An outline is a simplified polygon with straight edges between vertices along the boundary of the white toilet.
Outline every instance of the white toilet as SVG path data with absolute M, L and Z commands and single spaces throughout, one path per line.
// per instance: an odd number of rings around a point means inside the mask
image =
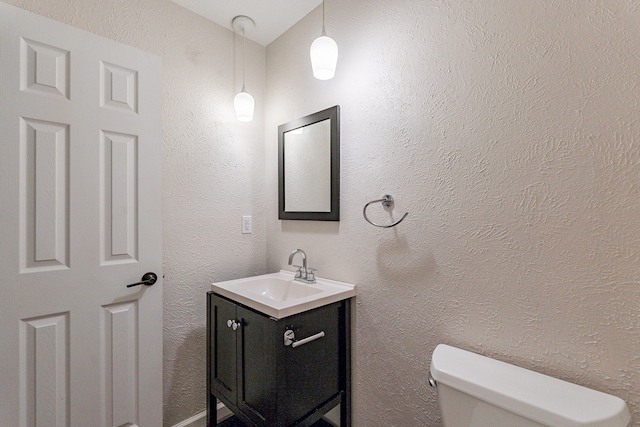
M 432 354 L 430 383 L 437 388 L 442 420 L 445 427 L 567 427 L 578 426 L 601 427 L 623 427 L 628 425 L 630 416 L 626 403 L 620 398 L 463 350 L 440 343 Z

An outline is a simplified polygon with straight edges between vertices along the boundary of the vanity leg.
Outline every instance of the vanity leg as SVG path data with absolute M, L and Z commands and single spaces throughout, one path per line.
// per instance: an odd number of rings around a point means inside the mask
M 217 424 L 217 405 L 216 398 L 212 394 L 208 393 L 207 405 L 206 420 L 206 427 L 215 427 Z
M 344 317 L 345 349 L 346 356 L 344 361 L 345 365 L 344 373 L 345 389 L 340 407 L 340 427 L 351 427 L 351 394 L 352 390 L 351 379 L 351 350 L 351 306 L 353 298 L 346 300 L 344 309 L 345 309 Z
M 206 371 L 206 420 L 205 418 L 206 427 L 215 427 L 217 424 L 217 398 L 212 393 L 211 380 L 212 374 L 210 361 L 212 356 L 211 353 L 211 331 L 210 327 L 211 323 L 211 305 L 209 295 L 213 292 L 208 292 L 207 294 L 206 326 L 206 358 L 207 362 Z

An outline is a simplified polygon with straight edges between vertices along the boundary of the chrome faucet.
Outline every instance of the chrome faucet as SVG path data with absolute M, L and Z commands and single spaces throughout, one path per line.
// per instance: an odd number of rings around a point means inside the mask
M 294 279 L 306 283 L 316 283 L 315 274 L 316 269 L 310 268 L 307 267 L 307 260 L 306 253 L 300 249 L 296 249 L 291 253 L 289 257 L 288 264 L 298 268 Z M 301 266 L 292 264 L 294 256 L 299 253 L 302 257 L 303 265 Z

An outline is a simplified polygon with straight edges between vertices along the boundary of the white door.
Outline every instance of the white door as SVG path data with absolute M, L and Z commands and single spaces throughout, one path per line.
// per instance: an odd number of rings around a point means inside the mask
M 158 427 L 162 425 L 162 263 L 161 214 L 161 62 L 159 57 L 0 3 L 0 425 L 15 427 L 76 427 L 129 426 Z M 159 277 L 154 286 L 125 287 L 151 271 Z

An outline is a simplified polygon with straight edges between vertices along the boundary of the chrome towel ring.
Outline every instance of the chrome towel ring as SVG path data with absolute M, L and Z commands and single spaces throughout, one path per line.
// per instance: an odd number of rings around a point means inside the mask
M 373 225 L 377 227 L 384 228 L 390 228 L 395 226 L 402 222 L 407 216 L 408 212 L 403 215 L 401 219 L 394 223 L 389 225 L 380 225 L 375 223 L 368 219 L 366 212 L 368 206 L 373 203 L 381 202 L 384 207 L 389 207 L 393 205 L 394 201 L 392 196 L 387 194 L 382 197 L 384 198 L 371 201 L 366 204 L 363 209 L 363 215 L 366 221 Z

